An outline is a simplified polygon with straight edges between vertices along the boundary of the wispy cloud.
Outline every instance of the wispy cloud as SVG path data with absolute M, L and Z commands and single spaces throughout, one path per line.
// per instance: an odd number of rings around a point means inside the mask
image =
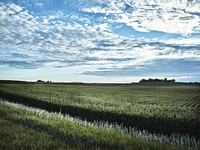
M 119 69 L 113 68 L 101 68 L 97 70 L 93 70 L 84 72 L 83 74 L 87 75 L 104 76 L 111 76 L 115 77 L 119 76 L 130 77 L 139 77 L 137 76 L 146 77 L 177 77 L 175 78 L 182 76 L 193 76 L 197 74 L 199 74 L 200 67 L 200 61 L 194 61 L 182 59 L 172 59 L 174 60 L 168 59 L 164 59 L 166 60 L 161 59 L 157 59 L 147 65 L 142 65 L 135 67 L 136 66 L 131 66 L 124 68 Z
M 159 31 L 169 33 L 181 34 L 186 35 L 198 32 L 198 34 L 200 30 L 199 26 L 200 22 L 200 16 L 199 12 L 200 8 L 200 2 L 194 0 L 188 1 L 190 0 L 175 0 L 177 1 L 171 0 L 147 0 L 149 1 L 143 0 L 112 0 L 114 1 L 109 1 L 103 5 L 91 7 L 83 8 L 83 11 L 93 13 L 101 13 L 112 16 L 110 22 L 114 22 L 123 23 L 129 26 L 138 31 L 144 32 L 155 31 Z

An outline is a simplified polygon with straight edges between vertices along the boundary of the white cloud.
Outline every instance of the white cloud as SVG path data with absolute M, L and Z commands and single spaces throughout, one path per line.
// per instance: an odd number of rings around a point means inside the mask
M 184 79 L 191 78 L 193 76 L 176 76 L 176 79 Z
M 158 31 L 169 33 L 172 33 L 186 35 L 198 32 L 199 34 L 200 16 L 194 13 L 200 13 L 200 2 L 196 1 L 180 0 L 147 0 L 149 1 L 143 0 L 113 0 L 106 3 L 108 7 L 93 6 L 95 7 L 84 8 L 83 11 L 94 13 L 103 13 L 107 15 L 113 15 L 111 22 L 115 22 L 124 23 L 128 26 L 130 26 L 136 30 L 141 32 Z
M 111 32 L 111 25 L 106 22 L 91 23 L 91 21 L 85 17 L 66 15 L 62 11 L 57 14 L 46 16 L 37 16 L 32 15 L 27 11 L 19 6 L 12 4 L 7 5 L 2 3 L 2 7 L 0 9 L 0 37 L 2 37 L 0 43 L 1 49 L 9 52 L 0 54 L 0 57 L 4 64 L 10 62 L 13 67 L 16 60 L 14 53 L 18 53 L 17 57 L 21 56 L 21 61 L 25 61 L 27 62 L 25 68 L 32 63 L 37 67 L 53 66 L 52 67 L 64 66 L 97 65 L 98 67 L 121 68 L 126 68 L 132 66 L 138 67 L 138 66 L 151 64 L 154 60 L 161 59 L 189 59 L 200 60 L 199 45 L 194 46 L 195 43 L 200 43 L 199 39 L 184 38 L 174 41 L 172 40 L 162 41 L 155 43 L 149 40 L 142 40 L 124 37 Z M 138 4 L 132 3 L 132 1 L 125 3 L 122 1 L 115 1 L 110 3 L 111 8 L 109 10 L 107 7 L 97 10 L 107 13 L 117 12 L 116 16 L 116 21 L 129 24 L 138 30 L 150 31 L 150 29 L 159 30 L 172 30 L 172 23 L 168 22 L 169 23 L 163 26 L 163 17 L 167 22 L 173 14 L 172 21 L 180 17 L 182 12 L 178 13 L 172 13 L 171 10 L 161 15 L 160 24 L 156 24 L 156 20 L 153 25 L 147 18 L 156 18 L 158 11 L 150 10 L 153 14 L 144 15 L 144 3 Z M 134 15 L 133 12 L 127 13 L 122 13 L 125 6 L 127 4 L 138 9 Z M 186 34 L 188 31 L 193 32 L 192 25 L 187 28 L 184 26 L 186 28 L 186 32 L 179 29 L 173 29 L 173 32 L 178 32 Z M 22 57 L 25 54 L 29 54 L 27 58 Z M 145 19 L 139 19 L 142 14 Z M 172 6 L 166 6 L 169 10 Z M 139 27 L 138 18 L 141 23 Z M 181 22 L 177 22 L 177 24 L 184 24 Z M 24 64 L 21 62 L 18 67 Z M 133 22 L 134 16 L 135 14 L 135 22 Z M 81 23 L 76 20 L 80 19 Z M 63 16 L 66 20 L 62 20 Z M 83 24 L 87 22 L 87 26 Z M 165 27 L 169 25 L 169 29 Z M 61 18 L 59 20 L 59 13 Z M 145 6 L 148 8 L 151 6 Z M 69 19 L 71 21 L 65 21 Z
M 35 3 L 34 5 L 38 7 L 43 7 L 43 3 Z
M 176 39 L 170 39 L 162 41 L 163 42 L 168 43 L 166 44 L 170 44 L 185 45 L 189 45 L 196 46 L 200 45 L 200 38 L 180 38 Z
M 23 8 L 19 6 L 14 4 L 15 3 L 10 2 L 9 4 L 8 2 L 8 7 L 12 10 L 16 11 L 14 12 L 18 12 L 22 11 Z

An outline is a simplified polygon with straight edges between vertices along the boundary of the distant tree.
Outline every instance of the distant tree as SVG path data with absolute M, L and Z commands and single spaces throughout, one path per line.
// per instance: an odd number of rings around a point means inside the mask
M 138 82 L 141 83 L 151 82 L 149 83 L 158 82 L 156 83 L 160 82 L 158 83 L 163 82 L 169 82 L 174 83 L 175 81 L 175 79 L 169 80 L 167 78 L 161 79 L 156 79 L 158 78 L 154 79 L 150 78 L 148 80 L 144 79 L 142 79 Z
M 42 83 L 45 81 L 39 80 L 37 80 L 37 82 Z
M 173 82 L 175 82 L 175 79 L 170 80 Z
M 153 81 L 153 79 L 151 78 L 149 78 L 149 81 Z
M 148 80 L 142 79 L 138 82 L 142 83 L 140 82 L 146 82 Z
M 164 80 L 160 79 L 154 79 L 154 82 L 162 82 Z

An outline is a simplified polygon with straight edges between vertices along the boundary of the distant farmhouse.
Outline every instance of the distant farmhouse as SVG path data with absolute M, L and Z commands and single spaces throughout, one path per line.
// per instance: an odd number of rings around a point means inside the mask
M 140 80 L 139 83 L 175 83 L 175 79 L 169 80 L 167 78 L 161 79 L 153 79 L 149 78 L 148 80 L 144 79 Z

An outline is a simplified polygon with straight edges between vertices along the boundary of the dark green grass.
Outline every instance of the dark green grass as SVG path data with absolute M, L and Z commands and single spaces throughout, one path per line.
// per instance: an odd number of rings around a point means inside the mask
M 185 149 L 184 147 L 176 145 L 176 146 L 165 143 L 160 143 L 156 141 L 147 141 L 141 138 L 137 138 L 132 136 L 114 131 L 93 126 L 94 127 L 83 126 L 85 125 L 81 124 L 56 117 L 51 117 L 51 115 L 43 115 L 32 112 L 19 108 L 15 108 L 4 104 L 0 104 L 0 149 L 4 150 L 33 149 L 39 149 L 43 150 L 46 149 L 80 149 L 84 150 L 93 149 L 116 149 L 124 150 L 122 149 L 131 150 L 158 150 Z
M 0 119 L 0 149 L 3 150 L 42 150 L 46 149 L 51 150 L 60 149 L 75 149 L 72 145 L 66 144 L 65 141 L 63 141 L 58 138 L 54 138 L 53 136 L 46 133 L 42 131 L 40 132 L 36 130 L 23 125 L 18 124 L 11 120 L 10 119 L 14 112 L 11 112 L 6 110 L 2 110 L 2 105 L 0 110 L 1 114 Z M 10 116 L 11 117 L 3 116 L 1 116 L 6 114 L 2 114 L 2 111 L 6 111 L 6 113 L 11 113 Z
M 77 85 L 63 84 L 47 84 L 27 83 L 25 84 L 1 84 L 0 89 L 0 96 L 15 102 L 18 102 L 52 111 L 59 111 L 68 113 L 73 116 L 77 116 L 85 118 L 89 120 L 103 120 L 113 122 L 122 123 L 126 126 L 134 126 L 140 129 L 147 129 L 152 132 L 159 132 L 167 134 L 176 133 L 190 134 L 200 138 L 200 86 L 191 84 L 160 84 L 155 85 L 149 84 L 143 85 L 139 84 L 125 85 L 97 85 L 93 84 L 89 85 L 81 84 Z

